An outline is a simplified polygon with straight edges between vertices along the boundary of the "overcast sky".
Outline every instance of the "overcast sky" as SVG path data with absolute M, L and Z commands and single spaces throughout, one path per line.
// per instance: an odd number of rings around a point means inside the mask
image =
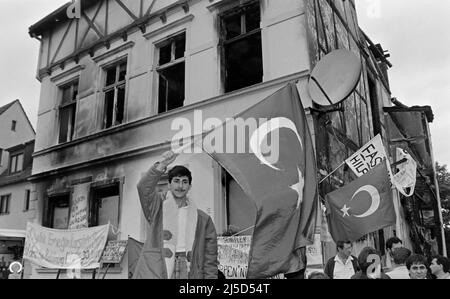
M 435 120 L 431 127 L 436 162 L 450 165 L 450 127 L 450 37 L 448 33 L 450 26 L 450 0 L 356 0 L 360 26 L 375 43 L 380 43 L 391 55 L 390 60 L 394 66 L 390 71 L 391 89 L 395 97 L 408 106 L 423 105 L 431 105 L 435 115 Z M 64 0 L 0 0 L 0 35 L 2 42 L 0 61 L 0 106 L 19 98 L 36 130 L 40 83 L 35 79 L 39 46 L 38 41 L 29 37 L 27 28 L 68 1 Z

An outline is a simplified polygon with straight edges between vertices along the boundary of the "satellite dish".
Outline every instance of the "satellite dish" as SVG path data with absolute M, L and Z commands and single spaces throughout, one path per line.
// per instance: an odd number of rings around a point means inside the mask
M 341 102 L 347 98 L 355 89 L 359 81 L 362 67 L 360 59 L 354 54 L 347 50 L 340 49 L 331 52 L 320 60 L 312 72 L 309 80 L 308 87 L 311 98 L 316 103 L 322 106 L 330 106 Z

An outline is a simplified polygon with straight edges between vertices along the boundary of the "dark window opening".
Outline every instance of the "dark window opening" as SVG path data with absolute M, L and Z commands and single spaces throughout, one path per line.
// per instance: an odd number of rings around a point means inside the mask
M 68 192 L 67 194 L 49 197 L 48 201 L 49 205 L 49 212 L 47 220 L 47 227 L 55 229 L 60 229 L 64 230 L 68 229 L 69 221 L 70 199 L 70 195 Z
M 222 36 L 224 80 L 225 92 L 229 92 L 262 82 L 263 78 L 263 68 L 260 21 L 261 21 L 260 8 L 259 2 L 255 2 L 242 8 L 236 9 L 231 13 L 227 13 L 222 16 Z
M 10 161 L 10 174 L 12 174 L 20 172 L 23 170 L 23 163 L 24 157 L 23 153 L 19 153 L 21 154 L 16 154 L 11 156 Z
M 181 107 L 183 107 L 185 98 L 185 62 L 184 58 L 185 54 L 186 38 L 185 32 L 170 39 L 160 46 L 159 47 L 159 55 L 158 78 L 159 82 L 158 99 L 158 113 L 162 113 Z
M 63 143 L 72 141 L 74 136 L 76 108 L 76 104 L 78 93 L 78 81 L 74 81 L 66 85 L 61 88 L 62 92 L 62 96 L 61 103 L 59 110 L 59 143 Z
M 15 133 L 16 129 L 17 121 L 13 120 L 11 126 L 11 131 L 14 131 Z
M 119 125 L 123 123 L 125 119 L 125 104 L 126 86 L 127 64 L 126 62 L 121 62 L 105 70 L 106 74 L 106 86 L 104 89 L 105 96 L 104 99 L 104 111 L 103 128 L 107 129 L 108 128 Z
M 381 134 L 381 125 L 380 112 L 377 94 L 375 82 L 369 77 L 371 76 L 366 76 L 368 77 L 368 81 L 370 98 L 372 112 L 373 122 L 374 134 L 375 136 L 379 134 Z
M 11 195 L 4 195 L 0 197 L 0 215 L 9 214 L 9 208 Z
M 0 166 L 2 166 L 2 160 L 3 154 L 3 150 L 4 149 L 0 148 Z
M 29 190 L 25 190 L 25 198 L 24 207 L 24 211 L 29 211 L 30 207 L 30 203 L 31 191 Z

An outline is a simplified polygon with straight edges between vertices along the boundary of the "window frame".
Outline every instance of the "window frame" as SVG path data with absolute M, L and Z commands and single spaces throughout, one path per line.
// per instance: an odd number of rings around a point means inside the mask
M 0 196 L 0 216 L 7 215 L 11 214 L 10 213 L 10 204 L 12 195 L 11 193 L 9 194 L 5 194 Z M 4 210 L 4 198 L 6 198 L 6 207 Z
M 255 83 L 256 84 L 264 82 L 264 59 L 262 39 L 262 29 L 261 25 L 262 17 L 262 8 L 260 0 L 251 0 L 233 7 L 229 7 L 218 14 L 219 34 L 219 41 L 220 65 L 221 84 L 223 93 L 227 93 L 231 92 L 254 85 L 252 84 L 235 89 L 231 89 L 227 86 L 229 85 L 227 71 L 226 47 L 232 44 L 253 37 L 258 34 L 260 35 L 261 43 L 261 69 L 262 75 L 261 82 Z M 247 32 L 246 19 L 246 10 L 253 5 L 259 5 L 260 21 L 260 27 Z M 240 15 L 241 34 L 237 36 L 227 39 L 226 25 L 225 20 L 237 14 Z
M 156 95 L 157 93 L 156 109 L 157 115 L 162 114 L 185 106 L 185 105 L 169 110 L 168 104 L 170 99 L 166 98 L 164 111 L 160 112 L 160 99 L 159 95 L 160 91 L 160 77 L 162 76 L 161 72 L 184 63 L 185 71 L 183 75 L 184 79 L 184 103 L 186 100 L 186 64 L 187 34 L 187 30 L 183 29 L 168 36 L 163 40 L 155 44 L 155 51 L 156 55 L 155 60 L 156 64 L 155 68 L 156 74 Z M 171 57 L 170 61 L 160 65 L 160 49 L 170 44 L 171 46 Z M 184 34 L 184 47 L 183 56 L 179 58 L 176 58 L 176 43 L 177 39 Z
M 59 90 L 59 96 L 58 117 L 58 144 L 62 144 L 70 142 L 74 140 L 76 121 L 77 111 L 79 96 L 79 81 L 80 83 L 79 76 L 65 83 L 58 86 Z M 61 116 L 62 118 L 62 111 L 66 109 L 72 108 L 71 117 L 68 122 L 67 127 L 68 125 L 67 132 L 67 136 L 65 141 L 61 141 L 62 121 Z M 64 92 L 65 88 L 70 87 L 70 94 L 73 95 L 75 84 L 77 87 L 77 93 L 76 98 L 64 103 Z
M 24 206 L 24 212 L 26 212 L 30 211 L 31 195 L 31 190 L 29 189 L 25 189 Z
M 16 132 L 17 126 L 17 122 L 16 120 L 12 120 L 11 127 L 11 131 Z
M 57 201 L 62 199 L 63 198 L 68 201 L 68 217 L 71 217 L 70 216 L 70 199 L 72 191 L 70 190 L 61 190 L 61 192 L 56 192 L 51 194 L 47 194 L 46 201 L 46 206 L 44 212 L 44 226 L 48 228 L 54 228 L 53 226 L 54 218 L 54 214 L 55 208 L 57 204 Z
M 106 130 L 115 127 L 125 124 L 127 121 L 126 116 L 127 118 L 127 98 L 129 75 L 129 65 L 128 56 L 124 56 L 107 64 L 102 66 L 103 78 L 103 89 L 102 87 L 103 100 L 102 130 Z M 115 124 L 117 117 L 117 113 L 116 109 L 118 101 L 118 97 L 119 89 L 124 89 L 124 105 L 123 109 L 122 122 L 119 124 Z M 113 107 L 112 117 L 111 124 L 108 128 L 107 124 L 106 97 L 107 93 L 112 91 L 114 92 Z M 114 83 L 107 85 L 108 73 L 109 70 L 113 69 L 115 67 L 115 78 Z M 119 81 L 120 77 L 120 69 L 123 64 L 125 64 L 125 69 L 126 73 L 124 79 L 121 81 Z
M 24 169 L 24 152 L 17 152 L 15 153 L 10 155 L 9 160 L 9 173 L 10 175 L 17 174 L 23 171 Z M 19 159 L 17 158 L 20 156 L 22 156 L 22 166 L 20 170 L 18 170 L 18 163 Z M 14 164 L 15 164 L 13 168 L 13 160 L 15 157 Z

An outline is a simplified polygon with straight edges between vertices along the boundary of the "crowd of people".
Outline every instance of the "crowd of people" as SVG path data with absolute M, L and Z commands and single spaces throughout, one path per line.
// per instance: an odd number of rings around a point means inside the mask
M 436 255 L 428 259 L 424 255 L 414 254 L 405 247 L 399 238 L 393 237 L 386 242 L 386 259 L 383 264 L 390 265 L 389 267 L 382 267 L 382 257 L 379 251 L 371 247 L 363 248 L 357 258 L 351 254 L 353 248 L 351 242 L 341 241 L 337 242 L 337 252 L 336 256 L 329 259 L 324 269 L 324 272 L 314 272 L 309 275 L 307 279 L 450 279 L 450 259 L 444 256 Z

